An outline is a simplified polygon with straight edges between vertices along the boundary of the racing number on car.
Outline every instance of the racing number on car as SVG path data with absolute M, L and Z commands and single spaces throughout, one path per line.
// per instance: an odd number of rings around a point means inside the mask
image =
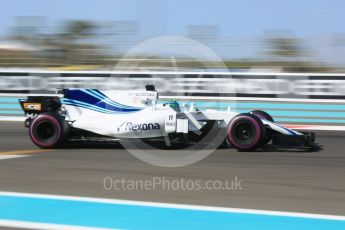
M 169 114 L 167 117 L 167 119 L 165 123 L 165 131 L 168 132 L 174 132 L 176 129 L 176 115 L 174 114 Z
M 167 127 L 168 126 L 176 126 L 176 122 L 174 120 L 175 115 L 174 117 L 174 115 L 170 115 L 169 114 L 168 119 L 170 121 L 166 122 Z

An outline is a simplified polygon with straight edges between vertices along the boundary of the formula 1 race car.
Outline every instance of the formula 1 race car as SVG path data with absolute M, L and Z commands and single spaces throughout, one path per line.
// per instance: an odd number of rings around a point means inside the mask
M 215 127 L 219 130 L 224 130 L 223 140 L 239 151 L 251 151 L 264 146 L 270 142 L 274 145 L 278 145 L 298 147 L 313 147 L 315 142 L 315 135 L 311 133 L 301 133 L 274 123 L 273 118 L 264 111 L 256 110 L 246 113 L 240 113 L 225 111 L 210 110 L 200 111 L 192 104 L 185 104 L 182 109 L 177 101 L 160 102 L 154 85 L 147 85 L 145 91 L 137 92 L 102 91 L 94 89 L 63 89 L 58 91 L 61 96 L 30 96 L 26 99 L 20 99 L 20 104 L 27 117 L 24 125 L 29 128 L 29 135 L 34 144 L 42 148 L 57 148 L 65 142 L 73 140 L 85 141 L 102 140 L 126 139 L 131 138 L 139 139 L 166 138 L 172 139 L 182 135 L 186 142 L 196 142 L 201 140 L 210 129 L 210 126 Z

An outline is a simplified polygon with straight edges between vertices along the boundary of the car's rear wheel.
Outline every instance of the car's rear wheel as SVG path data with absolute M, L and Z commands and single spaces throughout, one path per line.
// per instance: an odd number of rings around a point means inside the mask
M 271 115 L 264 111 L 260 110 L 254 110 L 249 113 L 252 114 L 260 118 L 260 119 L 264 119 L 270 121 L 270 122 L 274 122 L 274 120 Z M 265 137 L 262 142 L 262 146 L 266 145 L 268 143 L 272 140 L 273 134 L 273 132 L 270 128 L 266 128 Z
M 67 134 L 67 127 L 63 120 L 54 114 L 41 114 L 35 118 L 32 122 L 29 127 L 29 133 L 30 137 L 34 144 L 42 148 L 56 148 L 63 144 L 64 141 Z
M 261 146 L 263 139 L 265 136 L 265 128 L 261 120 L 256 116 L 252 114 L 246 113 L 242 113 L 234 117 L 230 122 L 227 129 L 227 140 L 232 146 L 240 151 L 252 151 L 256 149 Z

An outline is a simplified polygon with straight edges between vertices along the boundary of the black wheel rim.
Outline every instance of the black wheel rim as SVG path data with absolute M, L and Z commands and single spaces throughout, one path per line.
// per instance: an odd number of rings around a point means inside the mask
M 250 122 L 239 122 L 234 128 L 234 137 L 236 138 L 237 142 L 244 145 L 249 144 L 251 144 L 255 138 L 255 130 L 253 126 Z
M 37 138 L 41 141 L 45 143 L 47 143 L 56 138 L 57 133 L 56 131 L 56 127 L 49 121 L 43 120 L 37 124 L 35 131 Z

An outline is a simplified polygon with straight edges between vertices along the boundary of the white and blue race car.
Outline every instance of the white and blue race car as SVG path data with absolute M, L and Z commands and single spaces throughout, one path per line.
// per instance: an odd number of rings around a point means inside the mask
M 206 110 L 201 112 L 191 104 L 180 105 L 176 102 L 159 102 L 158 95 L 153 85 L 148 85 L 145 91 L 138 92 L 126 91 L 122 92 L 116 91 L 102 91 L 94 89 L 63 89 L 59 91 L 61 96 L 31 96 L 26 99 L 20 99 L 20 103 L 27 117 L 25 124 L 29 129 L 29 135 L 34 144 L 42 148 L 56 148 L 69 141 L 84 141 L 126 139 L 142 139 L 146 140 L 159 138 L 173 140 L 181 137 L 187 143 L 200 142 L 212 128 L 223 133 L 222 141 L 241 151 L 251 151 L 263 147 L 270 142 L 274 145 L 301 147 L 313 147 L 315 143 L 315 135 L 311 133 L 302 133 L 274 123 L 273 118 L 264 111 L 256 110 L 246 113 L 239 113 L 228 111 Z

